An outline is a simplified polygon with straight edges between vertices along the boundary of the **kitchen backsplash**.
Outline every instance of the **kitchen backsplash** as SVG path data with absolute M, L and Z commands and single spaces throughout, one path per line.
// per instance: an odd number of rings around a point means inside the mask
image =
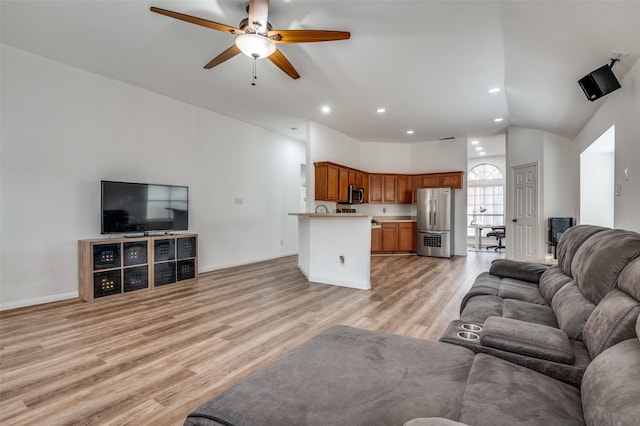
M 410 204 L 379 204 L 355 204 L 350 206 L 348 205 L 338 204 L 337 207 L 339 209 L 344 206 L 346 208 L 355 208 L 357 213 L 362 213 L 374 216 L 415 216 L 417 211 L 416 205 Z
M 355 209 L 357 213 L 367 214 L 373 216 L 416 216 L 417 212 L 417 207 L 413 204 L 355 204 L 351 205 L 347 204 L 339 204 L 334 202 L 320 201 L 315 201 L 313 209 L 320 205 L 325 205 L 330 213 L 335 213 L 338 209 L 346 208 Z M 324 212 L 324 209 L 320 208 L 318 212 Z

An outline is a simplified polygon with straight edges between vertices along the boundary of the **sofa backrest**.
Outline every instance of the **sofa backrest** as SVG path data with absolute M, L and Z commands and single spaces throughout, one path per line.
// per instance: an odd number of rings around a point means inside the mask
M 549 268 L 541 275 L 539 282 L 539 287 L 541 294 L 547 303 L 551 306 L 552 300 L 556 293 L 564 286 L 570 283 L 576 284 L 575 283 L 574 279 L 570 276 L 566 274 L 557 265 Z
M 566 230 L 560 239 L 556 248 L 556 255 L 558 262 L 558 266 L 562 272 L 568 276 L 573 277 L 571 269 L 573 258 L 576 252 L 580 247 L 588 238 L 597 233 L 609 229 L 604 227 L 591 225 L 577 225 Z
M 636 321 L 640 313 L 640 257 L 628 264 L 620 275 L 618 281 L 618 288 L 608 292 L 591 314 L 585 324 L 582 337 L 592 358 L 596 357 L 606 349 L 622 341 L 635 336 Z
M 629 263 L 640 255 L 640 234 L 635 232 L 616 229 L 609 229 L 592 234 L 576 251 L 571 264 L 572 275 L 581 291 L 588 300 L 597 305 L 604 297 L 610 291 L 617 285 L 619 275 Z
M 637 400 L 640 393 L 640 332 L 640 317 L 637 317 L 635 327 L 635 336 L 611 347 L 599 355 L 590 363 L 585 372 L 581 385 L 581 395 L 584 415 L 586 424 L 590 426 L 601 425 L 626 425 L 637 424 L 640 417 L 640 405 Z

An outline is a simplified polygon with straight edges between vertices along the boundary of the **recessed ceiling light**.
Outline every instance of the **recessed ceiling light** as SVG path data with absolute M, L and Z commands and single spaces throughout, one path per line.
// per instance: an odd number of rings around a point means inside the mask
M 386 112 L 386 108 L 382 107 L 380 107 L 376 109 L 377 113 L 382 113 Z
M 479 140 L 474 140 L 472 141 L 471 142 L 472 145 L 477 145 L 479 142 Z
M 321 111 L 326 114 L 330 113 L 331 112 L 331 108 L 329 106 L 325 105 L 326 106 L 322 106 Z
M 481 147 L 476 147 L 475 150 L 477 151 L 481 151 L 484 149 Z
M 410 135 L 414 134 L 414 130 L 408 130 L 407 129 L 406 134 Z
M 496 118 L 495 117 L 494 122 L 502 122 L 503 120 L 503 118 Z
M 492 88 L 487 92 L 492 93 L 496 93 L 500 92 L 501 89 L 499 88 Z
M 483 155 L 485 155 L 485 152 L 484 151 L 477 153 L 482 156 Z

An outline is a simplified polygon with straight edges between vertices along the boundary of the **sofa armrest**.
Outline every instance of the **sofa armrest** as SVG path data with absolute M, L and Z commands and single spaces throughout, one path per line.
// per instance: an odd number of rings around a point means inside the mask
M 574 358 L 573 349 L 566 333 L 562 330 L 547 326 L 508 318 L 492 316 L 485 321 L 480 341 L 483 346 L 489 347 L 505 351 L 564 364 L 574 364 Z
M 492 262 L 490 269 L 491 275 L 496 275 L 502 278 L 510 278 L 533 283 L 538 283 L 543 272 L 545 272 L 549 267 L 548 265 L 544 265 L 507 259 L 497 259 Z

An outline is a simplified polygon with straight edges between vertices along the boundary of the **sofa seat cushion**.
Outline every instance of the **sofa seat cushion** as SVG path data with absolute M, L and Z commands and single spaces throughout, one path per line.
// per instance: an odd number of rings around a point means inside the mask
M 538 284 L 511 278 L 506 278 L 495 275 L 488 272 L 483 272 L 477 276 L 469 291 L 465 295 L 461 304 L 461 312 L 465 308 L 468 301 L 474 297 L 487 295 L 499 297 L 503 299 L 516 299 L 538 304 L 547 304 L 540 291 Z
M 489 317 L 494 316 L 509 318 L 529 322 L 545 325 L 551 327 L 558 328 L 558 323 L 551 307 L 546 305 L 525 302 L 513 299 L 503 299 L 497 296 L 490 296 L 482 295 L 471 298 L 461 313 L 460 318 L 463 321 L 478 324 L 483 324 Z
M 400 425 L 414 418 L 431 417 L 457 418 L 462 397 L 474 357 L 474 353 L 465 348 L 443 343 L 339 326 L 328 329 L 199 407 L 187 419 L 185 425 L 206 424 L 203 416 L 212 416 L 235 425 Z
M 511 425 L 518 424 L 541 425 L 584 425 L 583 419 L 580 392 L 576 387 L 553 379 L 529 369 L 486 354 L 477 354 L 473 364 L 457 421 L 472 425 Z

